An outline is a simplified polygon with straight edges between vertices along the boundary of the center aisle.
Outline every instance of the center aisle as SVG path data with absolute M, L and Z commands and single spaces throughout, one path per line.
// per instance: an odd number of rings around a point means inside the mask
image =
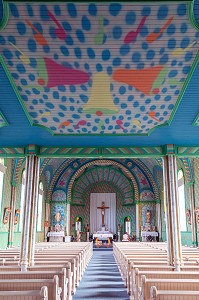
M 128 300 L 130 299 L 127 293 L 127 289 L 124 287 L 124 283 L 121 277 L 116 263 L 114 258 L 112 249 L 94 249 L 92 257 L 89 264 L 77 289 L 75 294 L 72 299 L 74 300 L 99 299 L 115 299 Z

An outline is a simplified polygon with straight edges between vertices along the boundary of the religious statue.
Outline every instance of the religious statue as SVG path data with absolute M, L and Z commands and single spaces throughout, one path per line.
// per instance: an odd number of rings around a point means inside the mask
M 11 211 L 11 208 L 10 207 L 6 207 L 4 210 L 3 224 L 7 224 L 8 223 Z
M 60 222 L 62 218 L 61 214 L 58 210 L 55 215 L 55 218 L 56 222 Z
M 89 232 L 90 230 L 89 225 L 88 223 L 85 227 L 86 232 Z
M 146 223 L 149 224 L 150 224 L 151 220 L 151 214 L 150 210 L 147 210 L 146 213 Z
M 186 214 L 187 220 L 189 225 L 191 225 L 191 214 L 190 209 L 186 209 Z
M 117 227 L 119 233 L 120 232 L 121 232 L 122 225 L 120 224 L 118 224 L 118 229 Z
M 104 202 L 103 201 L 101 207 L 96 207 L 99 209 L 101 209 L 102 221 L 102 227 L 105 226 L 104 220 L 105 214 L 105 209 L 108 209 L 110 207 L 106 207 Z
M 75 228 L 76 231 L 81 231 L 81 221 L 80 217 L 76 217 Z
M 14 221 L 14 225 L 18 224 L 18 220 L 20 215 L 20 209 L 16 209 L 15 212 Z

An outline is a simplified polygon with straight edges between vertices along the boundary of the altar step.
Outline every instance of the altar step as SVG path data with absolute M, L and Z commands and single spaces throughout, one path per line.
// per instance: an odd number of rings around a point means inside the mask
M 107 248 L 103 247 L 105 248 L 101 247 L 99 248 L 93 248 L 93 251 L 112 251 L 112 246 L 111 248 Z
M 75 294 L 72 299 L 75 300 L 97 299 L 98 300 L 102 299 L 111 300 L 115 299 L 128 300 L 130 299 L 120 274 L 116 263 L 114 258 L 112 248 L 94 248 L 93 255 L 78 287 Z

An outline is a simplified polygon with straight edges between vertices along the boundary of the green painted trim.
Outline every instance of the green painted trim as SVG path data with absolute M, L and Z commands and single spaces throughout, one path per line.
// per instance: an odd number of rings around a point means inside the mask
M 80 158 L 125 158 L 148 157 L 155 157 L 155 158 L 164 156 L 166 154 L 165 150 L 165 146 L 151 147 L 119 147 L 115 146 L 111 147 L 84 147 L 76 146 L 78 147 L 71 146 L 69 147 L 40 147 L 39 150 L 38 156 L 48 158 L 46 157 L 51 157 Z
M 189 20 L 192 26 L 198 31 L 199 31 L 199 24 L 196 20 L 194 16 L 194 3 L 195 1 L 194 0 L 188 3 L 188 14 Z
M 1 111 L 0 110 L 0 115 L 4 122 L 1 124 L 0 123 L 0 128 L 5 127 L 3 126 L 7 126 L 10 124 L 8 122 Z
M 135 201 L 135 204 L 155 204 L 160 203 L 160 199 L 159 201 L 149 201 L 145 200 L 147 201 Z
M 12 147 L 0 147 L 0 157 L 7 158 L 14 158 L 19 157 L 17 158 L 25 157 L 25 146 L 24 148 L 20 147 L 22 148 Z
M 24 158 L 28 155 L 36 155 L 41 158 L 57 158 L 61 157 L 68 158 L 78 158 L 97 159 L 102 158 L 106 159 L 127 158 L 143 158 L 152 157 L 157 159 L 165 156 L 166 155 L 173 155 L 179 157 L 199 157 L 199 145 L 193 146 L 179 146 L 173 145 L 169 148 L 170 145 L 159 146 L 155 147 L 118 147 L 116 146 L 111 148 L 109 147 L 79 147 L 75 146 L 65 147 L 40 147 L 35 145 L 36 153 L 29 153 L 29 145 L 25 146 L 19 147 L 12 146 L 4 147 L 0 147 L 0 157 L 7 158 Z
M 180 146 L 178 147 L 177 148 L 177 156 L 180 157 L 199 157 L 199 146 L 195 146 L 189 147 L 186 146 L 182 147 L 184 146 Z
M 9 4 L 4 1 L 3 2 L 3 15 L 2 19 L 0 23 L 0 31 L 1 31 L 6 27 L 9 17 Z
M 143 0 L 139 2 L 137 1 L 139 0 L 120 0 L 120 2 L 131 2 L 135 3 L 140 4 L 140 2 L 152 2 L 152 0 Z M 194 0 L 188 0 L 184 1 L 178 0 L 158 0 L 158 2 L 180 2 L 178 3 L 186 2 L 190 2 Z M 34 0 L 30 2 L 35 3 L 37 3 L 42 2 L 40 3 L 51 2 L 55 2 L 55 0 Z M 78 2 L 85 3 L 83 2 L 88 3 L 93 2 L 92 0 L 84 1 L 80 0 L 76 0 L 72 2 L 78 3 Z M 27 2 L 27 0 L 14 0 L 11 2 L 19 2 L 24 3 L 22 2 Z M 61 0 L 58 2 L 71 2 L 70 0 Z M 98 0 L 94 2 L 101 3 L 105 3 L 101 0 Z M 109 0 L 111 1 L 107 1 L 110 2 L 116 2 L 113 0 Z M 10 2 L 9 0 L 5 0 L 5 2 Z

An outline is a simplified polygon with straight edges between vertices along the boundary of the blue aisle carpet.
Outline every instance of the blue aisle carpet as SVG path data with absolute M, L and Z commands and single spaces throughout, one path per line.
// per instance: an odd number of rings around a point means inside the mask
M 116 299 L 128 300 L 130 299 L 121 277 L 116 263 L 114 258 L 112 249 L 94 249 L 92 258 L 88 266 L 78 287 L 75 294 L 72 299 L 75 300 L 98 299 L 96 300 L 105 299 L 109 300 Z

